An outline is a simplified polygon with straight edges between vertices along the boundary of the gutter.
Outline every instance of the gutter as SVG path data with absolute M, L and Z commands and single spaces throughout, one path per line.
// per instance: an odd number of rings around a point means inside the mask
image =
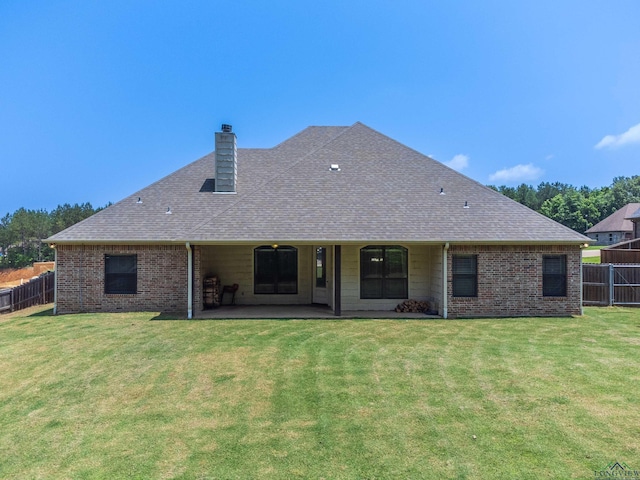
M 186 241 L 186 246 L 188 257 L 188 269 L 187 273 L 188 287 L 188 296 L 187 301 L 188 313 L 187 318 L 192 320 L 193 290 L 193 268 L 192 249 L 190 243 Z
M 449 242 L 446 242 L 443 249 L 443 315 L 443 319 L 448 319 L 448 302 L 447 279 L 448 271 L 447 266 L 447 262 L 449 246 Z

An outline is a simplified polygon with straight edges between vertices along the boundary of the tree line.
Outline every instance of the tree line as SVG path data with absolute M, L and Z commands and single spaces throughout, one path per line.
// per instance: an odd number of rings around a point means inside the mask
M 523 183 L 517 187 L 497 186 L 489 185 L 489 187 L 526 206 L 578 232 L 582 233 L 624 206 L 629 203 L 640 203 L 640 174 L 630 177 L 621 176 L 614 178 L 610 186 L 591 189 L 585 186 L 577 188 L 567 184 L 556 182 L 552 183 L 544 182 L 540 183 L 537 188 Z
M 43 240 L 96 213 L 106 207 L 94 209 L 90 203 L 72 205 L 68 204 L 60 205 L 50 212 L 46 210 L 33 210 L 22 208 L 18 209 L 12 214 L 8 213 L 0 219 L 0 268 L 19 268 L 31 265 L 38 261 L 52 261 L 55 256 L 54 251 Z
M 616 177 L 610 186 L 592 189 L 585 186 L 579 187 L 557 182 L 542 182 L 536 187 L 524 183 L 516 187 L 488 185 L 489 187 L 516 201 L 578 232 L 582 233 L 628 203 L 640 202 L 640 175 L 629 177 Z M 30 265 L 36 261 L 48 261 L 54 259 L 54 251 L 42 240 L 96 213 L 106 207 L 94 209 L 90 203 L 72 205 L 64 204 L 49 212 L 45 210 L 31 210 L 20 208 L 12 214 L 8 213 L 0 219 L 0 268 L 19 268 Z

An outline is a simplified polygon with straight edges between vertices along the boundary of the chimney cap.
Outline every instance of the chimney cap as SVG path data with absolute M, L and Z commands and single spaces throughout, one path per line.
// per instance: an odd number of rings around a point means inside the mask
M 222 124 L 221 128 L 222 132 L 227 133 L 231 133 L 232 131 L 232 125 L 226 124 Z

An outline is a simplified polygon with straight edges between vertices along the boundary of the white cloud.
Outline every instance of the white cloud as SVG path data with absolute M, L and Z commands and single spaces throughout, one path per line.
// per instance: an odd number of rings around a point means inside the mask
M 628 129 L 626 132 L 618 135 L 607 135 L 593 148 L 599 149 L 607 147 L 615 148 L 627 144 L 636 143 L 640 143 L 640 123 Z
M 543 175 L 544 171 L 530 163 L 525 165 L 520 164 L 513 167 L 500 170 L 489 176 L 491 181 L 498 181 L 511 183 L 512 182 L 530 181 L 538 179 Z
M 449 167 L 455 170 L 460 171 L 467 167 L 469 158 L 467 155 L 461 154 L 457 154 L 448 162 L 443 163 Z

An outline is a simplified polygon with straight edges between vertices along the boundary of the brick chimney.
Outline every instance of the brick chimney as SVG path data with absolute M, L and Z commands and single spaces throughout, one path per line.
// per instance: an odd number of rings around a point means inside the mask
M 215 192 L 236 192 L 237 170 L 237 155 L 236 136 L 232 131 L 232 125 L 223 124 L 220 132 L 215 132 Z

